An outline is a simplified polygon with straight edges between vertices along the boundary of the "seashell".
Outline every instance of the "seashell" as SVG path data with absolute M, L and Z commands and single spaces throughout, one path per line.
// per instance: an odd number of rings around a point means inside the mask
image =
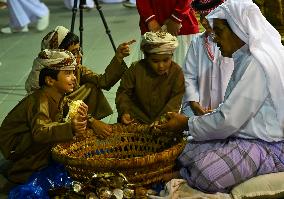
M 114 195 L 116 199 L 123 199 L 124 195 L 123 191 L 120 189 L 114 189 L 113 191 L 113 195 Z
M 111 199 L 113 195 L 112 191 L 110 191 L 108 187 L 101 187 L 97 189 L 97 194 L 99 198 L 100 199 Z
M 123 190 L 123 194 L 124 198 L 129 198 L 127 199 L 134 198 L 134 190 L 126 188 L 124 189 Z
M 91 192 L 86 195 L 86 199 L 99 199 L 96 195 L 95 193 Z

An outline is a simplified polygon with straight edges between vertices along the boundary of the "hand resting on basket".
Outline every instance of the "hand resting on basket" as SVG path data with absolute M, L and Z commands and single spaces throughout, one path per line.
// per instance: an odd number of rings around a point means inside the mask
M 130 124 L 134 122 L 134 120 L 129 113 L 124 113 L 121 117 L 121 123 L 126 125 Z
M 112 134 L 112 129 L 111 125 L 105 123 L 99 120 L 96 120 L 95 118 L 91 118 L 93 119 L 90 119 L 90 127 L 98 138 L 103 139 L 107 138 L 108 137 Z

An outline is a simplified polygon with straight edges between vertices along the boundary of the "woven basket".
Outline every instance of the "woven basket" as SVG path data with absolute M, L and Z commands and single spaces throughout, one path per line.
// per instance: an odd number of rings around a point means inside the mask
M 177 157 L 183 150 L 185 143 L 180 135 L 178 138 L 176 133 L 162 133 L 153 129 L 147 125 L 135 124 L 126 126 L 119 124 L 113 124 L 113 135 L 106 140 L 100 140 L 93 136 L 83 140 L 79 140 L 68 144 L 60 144 L 53 148 L 52 153 L 53 159 L 65 165 L 70 174 L 73 179 L 85 182 L 91 179 L 94 173 L 117 172 L 123 173 L 127 178 L 129 182 L 137 185 L 142 186 L 163 181 L 164 176 L 168 176 L 175 171 L 174 170 L 175 161 Z

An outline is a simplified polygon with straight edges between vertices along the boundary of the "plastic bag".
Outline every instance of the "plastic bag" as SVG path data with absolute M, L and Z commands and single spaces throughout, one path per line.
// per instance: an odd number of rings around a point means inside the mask
M 25 184 L 21 185 L 18 186 L 12 189 L 9 194 L 9 199 L 20 199 L 18 198 L 27 199 L 49 199 L 48 192 L 51 188 L 52 189 L 60 187 L 70 187 L 72 181 L 67 172 L 64 168 L 64 166 L 57 163 L 53 163 L 53 164 L 39 171 L 34 173 Z

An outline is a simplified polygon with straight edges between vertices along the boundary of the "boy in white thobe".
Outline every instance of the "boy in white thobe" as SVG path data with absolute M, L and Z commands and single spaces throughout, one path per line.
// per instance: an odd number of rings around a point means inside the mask
M 215 1 L 209 0 L 196 0 L 192 2 L 192 6 L 200 15 L 200 21 L 206 31 L 193 38 L 193 39 L 187 53 L 185 64 L 183 68 L 185 79 L 185 92 L 182 105 L 182 112 L 188 116 L 198 115 L 202 115 L 211 110 L 216 109 L 223 100 L 226 88 L 232 72 L 234 64 L 232 59 L 223 57 L 216 44 L 210 35 L 212 31 L 205 17 L 208 13 L 221 4 L 225 0 L 219 0 Z

